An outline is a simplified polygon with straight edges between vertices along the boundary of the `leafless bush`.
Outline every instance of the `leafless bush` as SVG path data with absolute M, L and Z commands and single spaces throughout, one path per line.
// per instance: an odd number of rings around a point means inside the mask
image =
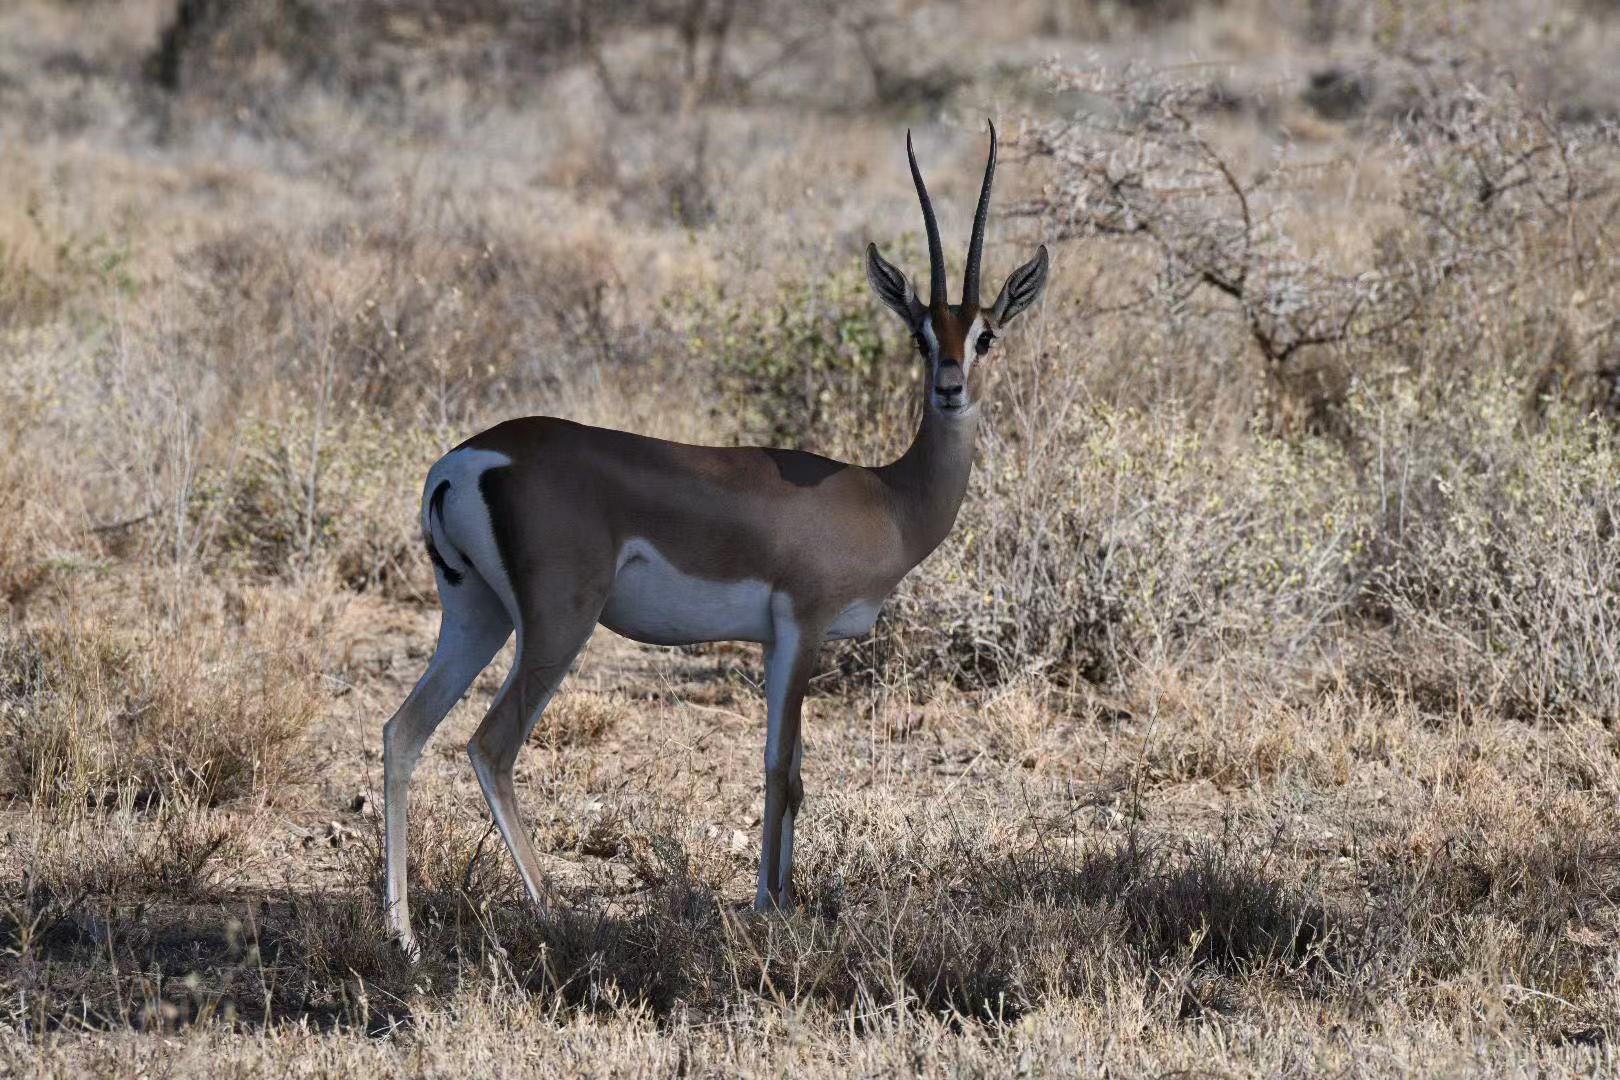
M 1145 305 L 1158 317 L 1181 319 L 1235 318 L 1262 361 L 1263 376 L 1274 397 L 1288 387 L 1291 371 L 1309 351 L 1386 333 L 1418 316 L 1424 295 L 1450 268 L 1439 262 L 1382 270 L 1338 266 L 1302 243 L 1300 194 L 1324 164 L 1277 158 L 1250 172 L 1219 145 L 1206 116 L 1216 105 L 1210 86 L 1129 70 L 1116 75 L 1057 71 L 1060 83 L 1097 103 L 1073 120 L 1038 128 L 1029 141 L 1033 156 L 1051 161 L 1053 178 L 1045 193 L 1024 209 L 1042 217 L 1060 236 L 1100 237 L 1144 246 L 1154 254 L 1153 280 L 1138 283 L 1128 305 Z M 1324 428 L 1323 403 L 1274 401 L 1276 422 L 1302 418 L 1312 430 Z
M 420 430 L 410 439 L 368 409 L 330 420 L 322 429 L 319 441 L 310 438 L 314 417 L 298 409 L 278 422 L 247 422 L 240 433 L 238 456 L 201 477 L 193 512 L 217 520 L 208 554 L 217 564 L 267 577 L 285 578 L 328 572 L 350 589 L 380 589 L 391 596 L 420 599 L 431 594 L 431 573 L 422 563 L 420 524 L 413 513 L 400 513 L 420 499 L 420 477 L 446 445 L 432 430 Z
M 504 0 L 478 0 L 448 6 L 416 0 L 366 0 L 336 8 L 303 0 L 181 0 L 144 65 L 147 77 L 169 92 L 184 92 L 199 101 L 251 110 L 261 121 L 270 120 L 302 84 L 320 84 L 400 114 L 407 95 L 454 77 L 485 83 L 490 95 L 506 93 L 534 81 L 583 44 L 580 25 L 569 5 L 533 5 Z M 632 12 L 636 5 L 612 4 L 607 10 Z
M 618 112 L 691 110 L 705 101 L 742 101 L 753 105 L 790 102 L 799 107 L 848 110 L 856 101 L 886 109 L 938 108 L 969 79 L 948 49 L 949 36 L 932 36 L 944 13 L 883 0 L 836 3 L 829 2 L 740 4 L 732 0 L 654 0 L 580 10 L 582 46 L 607 99 Z M 614 50 L 605 40 L 615 24 L 632 25 L 656 39 L 650 44 L 638 37 Z
M 1303 158 L 1284 149 L 1255 169 L 1220 144 L 1219 105 L 1208 85 L 1127 69 L 1117 74 L 1057 71 L 1059 84 L 1084 94 L 1092 104 L 1074 120 L 1038 127 L 1028 141 L 1033 157 L 1049 161 L 1051 179 L 1044 193 L 1024 207 L 1061 235 L 1109 240 L 1152 253 L 1152 269 L 1120 303 L 1145 308 L 1153 319 L 1232 319 L 1259 356 L 1276 423 L 1343 432 L 1343 395 L 1358 370 L 1325 381 L 1299 371 L 1326 356 L 1339 364 L 1364 362 L 1400 335 L 1431 334 L 1433 322 L 1459 318 L 1487 298 L 1499 304 L 1516 284 L 1552 272 L 1580 273 L 1593 259 L 1600 221 L 1613 210 L 1603 157 L 1591 154 L 1593 140 L 1612 142 L 1601 130 L 1560 123 L 1547 110 L 1532 108 L 1505 82 L 1430 95 L 1391 128 L 1400 173 L 1398 201 L 1405 222 L 1387 228 L 1372 258 L 1333 250 L 1313 228 L 1310 195 L 1343 161 Z
M 228 235 L 204 242 L 188 257 L 198 311 L 217 367 L 237 390 L 261 384 L 269 372 L 302 396 L 323 395 L 342 407 L 414 411 L 441 422 L 526 389 L 551 386 L 580 366 L 616 356 L 626 299 L 603 252 L 554 244 L 536 249 L 517 247 L 498 238 L 492 225 L 462 219 L 445 193 L 401 198 L 381 220 L 332 223 L 312 236 L 294 231 L 268 242 L 258 236 Z

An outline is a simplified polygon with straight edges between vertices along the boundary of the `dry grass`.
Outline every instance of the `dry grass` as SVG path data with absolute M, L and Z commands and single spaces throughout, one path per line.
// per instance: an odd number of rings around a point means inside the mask
M 1573 1075 L 1611 1070 L 1620 1017 L 1620 471 L 1613 53 L 1620 21 L 1605 5 L 1190 3 L 946 5 L 601 5 L 564 20 L 499 0 L 448 10 L 409 1 L 213 3 L 162 51 L 174 4 L 24 1 L 0 15 L 0 670 L 0 1071 L 34 1074 L 693 1072 L 711 1074 L 1283 1073 Z M 651 650 L 599 634 L 519 762 L 519 793 L 558 904 L 531 912 L 460 751 L 504 666 L 485 674 L 422 761 L 413 807 L 411 883 L 423 962 L 405 965 L 381 922 L 380 726 L 425 665 L 435 627 L 415 508 L 431 459 L 483 424 L 539 411 L 691 441 L 777 441 L 871 462 L 899 451 L 912 423 L 910 350 L 859 279 L 868 239 L 915 268 L 918 221 L 895 135 L 915 129 L 947 235 L 965 237 L 986 111 L 1006 138 L 988 260 L 1003 270 L 1038 237 L 1055 246 L 1051 292 L 1000 352 L 972 490 L 954 536 L 896 596 L 873 637 L 832 652 L 810 702 L 797 911 L 753 916 L 763 714 L 756 649 Z
M 238 597 L 237 632 L 212 625 L 206 615 L 187 612 L 180 626 L 112 627 L 82 611 L 69 615 L 65 626 L 39 628 L 6 638 L 0 649 L 0 683 L 4 692 L 7 791 L 37 805 L 116 801 L 128 797 L 143 805 L 180 797 L 217 805 L 277 790 L 296 781 L 309 767 L 304 735 L 321 702 L 311 682 L 310 661 L 289 633 L 308 632 L 277 612 Z

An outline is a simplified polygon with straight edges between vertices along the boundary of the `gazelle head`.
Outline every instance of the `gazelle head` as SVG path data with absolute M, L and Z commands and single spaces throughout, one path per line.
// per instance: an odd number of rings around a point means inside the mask
M 911 280 L 881 256 L 875 244 L 868 245 L 867 276 L 874 293 L 903 319 L 927 365 L 928 407 L 946 415 L 970 415 L 975 411 L 985 359 L 1005 325 L 1037 299 L 1045 285 L 1049 258 L 1045 246 L 1007 278 L 994 304 L 981 308 L 979 287 L 981 255 L 996 160 L 996 132 L 990 124 L 990 147 L 969 245 L 961 303 L 948 302 L 945 269 L 939 230 L 929 195 L 916 160 L 909 131 L 906 139 L 911 172 L 921 205 L 928 241 L 930 264 L 930 300 L 923 304 Z

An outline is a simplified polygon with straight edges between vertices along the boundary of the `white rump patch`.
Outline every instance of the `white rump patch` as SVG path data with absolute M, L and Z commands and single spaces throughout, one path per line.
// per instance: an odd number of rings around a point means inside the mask
M 460 448 L 447 454 L 430 469 L 424 491 L 424 526 L 431 530 L 442 557 L 457 570 L 473 572 L 493 589 L 512 621 L 516 621 L 515 599 L 497 545 L 479 480 L 490 469 L 511 466 L 511 459 L 501 453 L 473 448 Z M 428 511 L 427 501 L 438 486 L 447 479 L 450 484 L 442 505 L 442 535 L 435 523 L 427 521 Z M 458 593 L 453 587 L 444 595 L 447 605 Z

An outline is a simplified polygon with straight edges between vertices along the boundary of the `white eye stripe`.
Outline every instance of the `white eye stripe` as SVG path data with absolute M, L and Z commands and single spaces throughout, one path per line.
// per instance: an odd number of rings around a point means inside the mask
M 963 361 L 964 376 L 969 372 L 978 355 L 976 345 L 979 335 L 986 329 L 982 318 L 976 317 L 970 327 L 964 340 Z

